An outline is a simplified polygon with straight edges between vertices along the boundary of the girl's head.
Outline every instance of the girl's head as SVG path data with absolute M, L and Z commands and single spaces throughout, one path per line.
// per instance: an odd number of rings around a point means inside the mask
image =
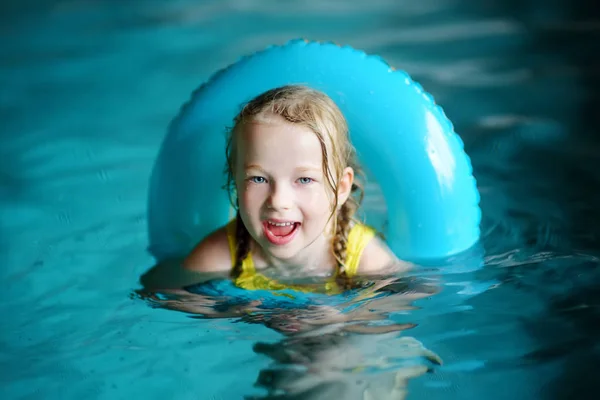
M 362 188 L 355 176 L 361 172 L 357 164 L 355 151 L 349 140 L 347 124 L 340 110 L 330 98 L 322 92 L 301 85 L 292 85 L 269 90 L 248 102 L 235 119 L 227 143 L 227 185 L 238 209 L 238 267 L 249 252 L 250 236 L 258 243 L 267 256 L 283 259 L 292 259 L 300 253 L 324 241 L 333 246 L 333 252 L 338 262 L 340 276 L 345 277 L 344 266 L 347 239 L 351 220 L 362 198 Z

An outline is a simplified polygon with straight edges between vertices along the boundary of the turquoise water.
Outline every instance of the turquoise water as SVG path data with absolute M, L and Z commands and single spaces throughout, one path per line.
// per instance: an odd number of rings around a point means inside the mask
M 0 233 L 2 292 L 1 399 L 131 398 L 230 399 L 264 395 L 264 389 L 255 385 L 260 373 L 273 367 L 273 359 L 256 349 L 256 343 L 271 343 L 280 349 L 295 348 L 272 329 L 231 319 L 194 320 L 181 313 L 154 308 L 130 295 L 152 262 L 146 251 L 146 196 L 151 168 L 167 126 L 192 91 L 215 70 L 252 51 L 296 37 L 334 41 L 379 54 L 421 83 L 441 104 L 465 141 L 482 195 L 485 268 L 477 273 L 447 276 L 443 293 L 415 302 L 419 309 L 392 313 L 392 320 L 419 324 L 405 333 L 442 357 L 444 365 L 410 382 L 410 398 L 447 399 L 596 398 L 582 389 L 594 390 L 598 360 L 599 258 L 597 147 L 598 63 L 595 53 L 600 31 L 597 8 L 580 1 L 578 12 L 556 1 L 537 7 L 516 2 L 486 2 L 480 5 L 450 0 L 345 2 L 329 1 L 286 2 L 264 1 L 134 1 L 123 3 L 91 0 L 26 2 L 0 6 L 0 127 Z M 374 357 L 402 357 L 402 343 L 394 336 L 355 336 L 348 344 Z M 372 194 L 369 203 L 376 208 L 383 200 Z

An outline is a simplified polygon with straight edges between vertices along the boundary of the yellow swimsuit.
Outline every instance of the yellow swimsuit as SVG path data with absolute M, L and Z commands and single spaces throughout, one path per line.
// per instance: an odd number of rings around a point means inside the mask
M 306 286 L 286 285 L 268 277 L 256 271 L 250 252 L 243 261 L 241 274 L 235 279 L 235 283 L 238 287 L 250 290 L 281 290 L 290 289 L 303 292 L 308 292 L 323 291 L 316 287 Z M 356 275 L 361 257 L 363 251 L 367 244 L 375 235 L 375 230 L 365 225 L 357 223 L 351 229 L 348 237 L 346 265 L 347 276 L 350 277 Z M 236 246 L 235 231 L 236 233 L 235 219 L 228 224 L 226 229 L 232 262 L 232 267 L 235 265 Z M 328 294 L 336 294 L 342 291 L 337 284 L 334 276 L 325 282 L 325 292 Z

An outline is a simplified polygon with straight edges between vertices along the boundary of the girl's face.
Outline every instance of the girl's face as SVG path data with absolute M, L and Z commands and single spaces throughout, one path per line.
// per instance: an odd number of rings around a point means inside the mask
M 305 262 L 308 258 L 315 259 L 314 255 L 327 253 L 328 261 L 330 256 L 330 239 L 328 222 L 334 202 L 334 196 L 324 176 L 321 144 L 316 134 L 306 127 L 288 122 L 278 116 L 273 115 L 255 122 L 247 122 L 238 130 L 235 178 L 241 217 L 250 235 L 262 250 L 265 261 L 275 264 L 293 264 Z M 339 183 L 338 197 L 340 206 L 348 198 L 353 178 L 353 170 L 347 167 Z

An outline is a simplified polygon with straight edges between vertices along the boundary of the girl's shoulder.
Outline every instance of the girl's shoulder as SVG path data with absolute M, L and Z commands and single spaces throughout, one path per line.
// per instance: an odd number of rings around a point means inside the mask
M 411 264 L 407 262 L 400 260 L 396 256 L 383 240 L 376 235 L 374 235 L 367 243 L 362 251 L 357 271 L 358 275 L 384 274 L 405 272 L 411 268 Z
M 228 233 L 228 225 L 225 225 L 205 237 L 190 253 L 185 259 L 183 265 L 185 269 L 193 271 L 204 272 L 223 272 L 231 270 L 232 263 Z

